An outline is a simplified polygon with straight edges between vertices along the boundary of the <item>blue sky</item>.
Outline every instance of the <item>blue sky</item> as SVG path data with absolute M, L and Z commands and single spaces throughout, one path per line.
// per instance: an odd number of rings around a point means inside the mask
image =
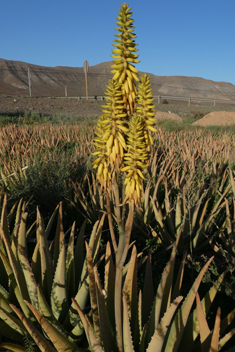
M 132 8 L 139 51 L 139 58 L 141 62 L 135 67 L 142 71 L 164 76 L 177 75 L 200 77 L 217 81 L 225 81 L 235 84 L 235 23 L 234 19 L 235 9 L 235 0 L 133 0 L 127 2 Z M 0 58 L 11 60 L 17 60 L 44 66 L 61 66 L 82 67 L 85 59 L 92 65 L 111 60 L 110 56 L 116 27 L 115 21 L 121 1 L 113 0 L 96 1 L 92 0 L 1 0 L 0 41 Z

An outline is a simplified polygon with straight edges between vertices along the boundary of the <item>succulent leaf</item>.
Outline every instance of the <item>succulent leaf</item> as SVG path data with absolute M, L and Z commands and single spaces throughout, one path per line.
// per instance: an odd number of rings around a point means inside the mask
M 110 326 L 110 322 L 106 305 L 105 300 L 105 295 L 101 285 L 98 272 L 96 268 L 93 268 L 96 285 L 96 293 L 99 316 L 100 328 L 101 337 L 102 337 L 101 341 L 105 351 L 116 351 L 115 339 L 115 335 L 111 325 Z M 94 322 L 94 318 L 93 316 L 93 320 Z
M 69 350 L 72 352 L 79 352 L 79 348 L 74 344 L 65 336 L 52 325 L 37 309 L 30 304 L 30 303 L 26 302 L 26 303 L 30 309 L 49 338 L 54 345 L 55 349 L 59 352 L 64 352 Z M 54 351 L 54 349 L 51 345 L 49 351 Z
M 12 314 L 13 312 L 11 305 L 9 305 L 10 310 L 11 308 L 12 313 L 10 312 L 5 311 L 4 309 L 0 308 L 0 318 L 10 327 L 15 331 L 22 335 L 23 337 L 26 333 L 26 331 L 24 325 L 23 325 L 21 320 L 16 317 Z M 7 310 L 9 311 L 9 309 Z
M 75 293 L 75 268 L 74 249 L 74 241 L 75 225 L 75 221 L 72 226 L 68 245 L 67 249 L 66 258 L 66 266 L 67 290 L 68 300 L 70 297 L 74 297 Z
M 93 352 L 104 352 L 104 351 L 100 345 L 94 334 L 92 329 L 91 328 L 87 318 L 85 314 L 84 314 L 76 301 L 77 300 L 72 299 L 74 307 L 75 307 L 83 323 L 85 332 L 87 337 L 88 342 L 90 347 Z
M 29 296 L 31 302 L 38 310 L 39 308 L 37 293 L 37 286 L 35 278 L 33 274 L 32 269 L 28 260 L 28 258 L 24 248 L 21 244 L 18 244 L 18 255 L 19 259 L 25 278 Z
M 123 295 L 123 346 L 124 352 L 135 352 L 134 349 L 132 338 L 131 329 L 129 320 L 128 307 L 127 301 L 125 295 Z
M 42 352 L 55 352 L 55 350 L 51 345 L 44 337 L 34 326 L 30 320 L 16 307 L 13 305 L 11 305 L 12 308 L 18 316 L 20 320 L 21 320 L 28 332 L 34 340 Z
M 61 245 L 61 248 L 59 256 L 55 273 L 55 276 L 52 284 L 51 295 L 51 305 L 52 311 L 56 319 L 57 319 L 61 322 L 63 322 L 69 308 L 67 295 L 66 278 L 66 270 L 65 266 L 66 254 L 66 250 L 64 240 Z
M 131 256 L 128 269 L 123 287 L 123 293 L 125 296 L 128 308 L 129 318 L 130 320 L 131 330 L 134 336 L 136 326 L 137 316 L 138 312 L 136 308 L 137 308 L 137 253 L 136 248 L 134 245 Z
M 0 345 L 0 348 L 4 348 L 11 351 L 16 352 L 26 352 L 26 348 L 20 345 L 18 345 L 11 343 L 4 343 Z
M 50 296 L 51 287 L 52 283 L 52 271 L 54 267 L 49 250 L 45 232 L 44 223 L 38 208 L 37 209 L 37 229 L 36 233 L 37 241 L 37 245 L 36 245 L 32 260 L 32 268 L 35 276 L 38 281 L 42 286 L 43 292 L 48 300 Z M 41 277 L 39 280 L 39 273 Z
M 180 343 L 189 314 L 192 306 L 195 299 L 196 293 L 199 287 L 201 281 L 205 272 L 208 268 L 210 264 L 213 259 L 213 256 L 205 265 L 202 269 L 194 283 L 187 296 L 177 314 L 171 326 L 166 346 L 166 350 L 168 349 L 172 351 L 173 352 L 177 351 L 178 347 Z
M 164 340 L 168 331 L 169 331 L 169 327 L 171 323 L 171 321 L 176 310 L 183 299 L 183 296 L 180 296 L 175 299 L 167 309 L 165 313 L 157 327 L 146 351 L 147 352 L 160 352 L 162 351 L 162 347 L 164 343 Z

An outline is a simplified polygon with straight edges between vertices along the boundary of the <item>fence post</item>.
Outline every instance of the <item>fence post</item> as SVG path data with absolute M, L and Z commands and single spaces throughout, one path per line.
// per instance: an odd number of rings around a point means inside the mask
M 216 100 L 214 100 L 214 108 L 216 105 Z
M 158 99 L 158 104 L 162 103 L 161 102 L 161 96 L 159 94 Z
M 189 98 L 188 101 L 188 106 L 190 106 L 191 102 L 191 98 Z
M 32 96 L 31 93 L 31 76 L 30 69 L 28 66 L 28 80 L 29 84 L 28 82 L 29 88 L 29 92 L 30 98 Z

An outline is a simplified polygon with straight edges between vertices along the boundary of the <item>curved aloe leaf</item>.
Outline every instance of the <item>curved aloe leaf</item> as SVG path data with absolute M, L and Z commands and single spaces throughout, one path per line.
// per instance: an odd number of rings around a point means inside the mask
M 74 256 L 75 270 L 75 289 L 78 290 L 79 284 L 80 283 L 81 285 L 81 276 L 84 264 L 84 254 L 83 256 L 84 248 L 84 237 L 87 220 L 87 219 L 84 221 L 79 233 L 76 244 Z
M 18 244 L 18 255 L 21 266 L 26 280 L 26 284 L 28 289 L 29 296 L 32 304 L 38 309 L 37 289 L 37 286 L 34 275 L 33 274 L 32 269 L 29 263 L 24 247 L 20 244 Z
M 181 232 L 180 232 L 176 240 L 174 247 L 173 246 L 171 257 L 163 272 L 161 280 L 158 286 L 157 292 L 151 312 L 147 329 L 146 336 L 146 345 L 150 342 L 155 330 L 157 327 L 162 316 L 169 306 L 171 301 L 172 283 L 173 273 L 174 267 L 177 248 L 178 244 L 180 240 Z M 162 308 L 165 307 L 165 310 Z
M 8 221 L 7 208 L 7 196 L 5 193 L 2 206 L 1 219 L 1 227 L 2 227 L 4 232 L 8 238 L 9 240 L 10 236 L 9 225 Z
M 199 333 L 199 328 L 197 312 L 197 308 L 195 308 L 193 312 L 190 315 L 187 322 L 182 339 L 180 346 L 180 349 L 187 345 L 189 350 L 193 348 L 193 345 Z M 224 278 L 227 272 L 226 270 L 225 272 L 221 274 L 217 281 L 215 283 L 210 289 L 205 296 L 201 301 L 201 304 L 205 315 L 206 317 L 210 309 L 212 303 Z M 223 325 L 225 329 L 226 329 L 229 323 L 233 320 L 234 316 L 234 313 L 233 316 L 228 315 L 227 318 L 221 326 L 221 332 Z
M 227 328 L 231 323 L 234 320 L 235 316 L 235 309 L 234 309 L 221 321 L 220 328 L 221 335 L 225 332 Z
M 158 229 L 160 233 L 162 241 L 163 241 L 166 246 L 170 246 L 173 242 L 174 241 L 174 237 L 171 237 L 171 236 L 166 229 L 165 225 L 164 224 L 164 218 L 162 214 L 161 208 L 156 198 L 155 200 L 151 199 L 151 200 L 156 220 L 158 224 Z M 175 237 L 175 234 L 174 235 Z
M 105 264 L 104 289 L 106 293 L 106 305 L 111 324 L 113 326 L 115 326 L 114 307 L 114 300 L 115 280 L 115 274 L 114 267 L 111 250 L 110 243 L 109 241 L 106 246 Z
M 18 262 L 16 257 L 14 256 L 9 240 L 3 231 L 2 227 L 0 225 L 0 233 L 4 241 L 10 266 L 11 266 L 16 282 L 24 299 L 28 299 L 29 298 L 26 284 L 24 276 L 21 268 Z
M 101 285 L 98 272 L 96 268 L 94 268 L 94 274 L 96 285 L 96 292 L 98 308 L 99 313 L 100 331 L 105 352 L 106 351 L 116 351 L 115 338 L 113 330 L 112 330 L 108 315 L 107 307 L 106 307 L 104 295 Z
M 41 282 L 41 261 L 39 247 L 40 242 L 37 242 L 34 249 L 31 262 L 32 271 L 34 275 L 36 282 Z
M 12 313 L 13 312 L 9 305 L 9 301 L 8 301 L 7 297 L 5 297 L 0 291 L 0 308 L 1 308 L 8 313 Z
M 89 246 L 90 250 L 92 250 L 92 246 L 94 243 L 96 234 L 98 230 L 99 222 L 100 221 L 96 221 L 96 222 L 93 227 L 91 235 L 89 242 Z M 80 280 L 80 286 L 81 286 L 87 276 L 87 257 L 86 257 L 83 263 L 83 265 Z
M 218 348 L 219 350 L 220 351 L 224 346 L 232 337 L 235 333 L 235 328 L 234 328 L 229 332 L 224 336 L 224 337 L 220 339 Z M 229 352 L 230 350 L 226 351 L 224 352 Z
M 62 218 L 63 215 L 62 210 L 62 202 L 60 202 L 59 207 L 58 217 L 57 224 L 56 233 L 54 241 L 54 264 L 56 267 L 59 256 L 61 248 L 62 243 L 64 240 L 64 234 Z
M 124 352 L 135 352 L 134 349 L 131 332 L 130 322 L 129 321 L 128 306 L 127 301 L 125 295 L 123 295 L 123 346 Z
M 14 225 L 13 236 L 20 223 L 21 217 L 22 212 L 24 212 L 24 204 L 21 203 L 23 203 L 23 199 L 20 199 L 19 204 L 18 202 L 17 210 L 15 218 L 15 223 Z
M 171 326 L 165 349 L 165 351 L 169 351 L 168 350 L 173 352 L 177 351 L 186 325 L 187 320 L 194 301 L 195 297 L 204 274 L 208 268 L 214 257 L 212 257 L 205 265 L 202 269 L 194 283 L 182 305 L 177 314 Z
M 128 307 L 131 329 L 131 330 L 134 335 L 137 319 L 137 314 L 138 312 L 136 308 L 137 308 L 137 253 L 136 248 L 134 245 L 132 252 L 129 266 L 128 270 L 123 287 L 123 293 L 125 296 Z
M 213 351 L 220 351 L 218 350 L 219 344 L 220 325 L 221 317 L 220 319 L 221 313 L 220 307 L 219 309 L 218 307 L 216 317 L 215 324 L 212 335 L 210 350 Z
M 54 219 L 56 215 L 60 205 L 57 205 L 57 206 L 54 211 L 47 224 L 45 231 L 45 237 L 47 240 L 50 233 Z
M 142 302 L 143 306 L 142 310 L 142 314 L 143 326 L 147 322 L 150 314 L 152 302 L 154 301 L 154 292 L 152 274 L 152 268 L 151 263 L 152 259 L 151 257 L 151 253 L 149 253 L 146 266 L 144 283 L 143 292 L 143 298 Z
M 174 300 L 168 308 L 166 312 L 158 325 L 150 342 L 146 352 L 161 352 L 164 341 L 166 335 L 169 330 L 169 327 L 171 323 L 172 318 L 178 306 L 183 299 L 183 296 L 179 296 Z
M 98 308 L 96 292 L 95 278 L 93 269 L 92 256 L 89 247 L 85 241 L 87 256 L 88 267 L 89 283 L 90 301 L 91 303 L 92 315 L 94 327 L 94 331 L 97 339 L 101 344 L 101 337 L 100 326 Z
M 11 305 L 11 307 L 18 316 L 31 336 L 34 340 L 42 352 L 55 352 L 55 350 L 44 337 L 34 326 L 28 318 L 17 308 L 13 305 Z
M 179 296 L 181 291 L 183 279 L 185 263 L 187 254 L 187 250 L 183 255 L 183 256 L 180 267 L 178 271 L 178 273 L 172 294 L 172 300 L 173 300 Z
M 107 213 L 104 213 L 101 218 L 96 232 L 93 231 L 89 242 L 89 246 L 92 252 L 92 256 L 95 261 L 95 259 L 99 249 L 101 236 L 102 232 L 103 225 L 106 214 Z
M 75 300 L 78 301 L 80 307 L 81 304 L 82 309 L 85 309 L 88 299 L 89 291 L 89 282 L 88 277 L 87 277 L 82 284 L 75 297 Z M 70 324 L 75 327 L 78 324 L 79 320 L 80 320 L 74 305 L 73 301 L 72 299 L 72 303 L 69 309 L 64 325 L 66 325 L 66 327 Z
M 63 327 L 58 320 L 58 319 L 55 318 L 44 296 L 41 288 L 39 284 L 37 287 L 37 293 L 39 305 L 39 309 L 38 309 L 43 316 L 59 331 L 66 336 L 67 336 L 67 332 L 65 331 Z
M 196 294 L 196 305 L 198 320 L 200 335 L 200 339 L 202 352 L 206 352 L 209 350 L 211 341 L 211 337 L 212 335 L 205 316 L 203 309 L 198 292 Z
M 9 312 L 6 311 L 1 308 L 0 309 L 0 318 L 9 326 L 15 331 L 22 335 L 23 337 L 26 333 L 26 331 L 23 324 L 22 324 L 21 320 L 20 320 Z M 12 308 L 10 306 L 11 311 L 13 312 Z
M 51 324 L 39 311 L 28 302 L 26 302 L 27 305 L 30 309 L 49 338 L 54 345 L 56 351 L 61 352 L 69 351 L 74 352 L 78 352 L 81 350 L 75 345 L 66 337 Z
M 81 275 L 79 288 L 77 293 L 75 297 L 75 299 L 77 303 L 81 309 L 85 309 L 88 300 L 89 292 L 89 279 L 88 275 L 87 256 L 86 257 L 83 263 L 83 267 Z M 101 227 L 99 225 L 99 221 L 97 221 L 93 227 L 92 233 L 91 236 L 89 243 L 89 248 L 91 252 L 92 250 L 92 257 L 94 261 L 95 259 L 94 255 L 98 252 L 98 251 L 100 243 L 100 238 L 102 230 L 102 226 Z M 69 309 L 64 325 L 69 326 L 67 325 L 71 324 L 75 327 L 78 323 L 80 319 L 75 308 L 74 303 L 72 303 Z M 101 225 L 102 225 L 104 220 L 104 215 L 101 220 Z M 75 258 L 76 256 L 76 249 L 75 251 Z M 97 240 L 96 238 L 97 235 Z
M 38 208 L 37 209 L 37 229 L 36 233 L 37 239 L 37 243 L 39 243 L 39 245 L 38 249 L 39 253 L 35 252 L 35 257 L 33 254 L 33 261 L 37 260 L 36 261 L 36 265 L 41 266 L 40 267 L 40 270 L 36 268 L 36 273 L 37 275 L 40 271 L 41 279 L 39 282 L 42 286 L 43 292 L 47 299 L 49 299 L 51 290 L 52 280 L 52 272 L 54 267 L 52 261 L 52 260 L 48 246 L 48 245 L 45 232 L 44 223 Z M 32 265 L 32 269 L 34 269 L 35 265 Z M 36 252 L 36 247 L 35 250 Z
M 31 314 L 23 299 L 22 294 L 18 285 L 14 274 L 12 270 L 12 268 L 8 259 L 2 252 L 0 249 L 0 256 L 5 268 L 6 272 L 7 272 L 10 284 L 10 288 L 11 286 L 17 299 L 23 311 L 27 317 L 31 317 Z
M 74 241 L 75 225 L 75 221 L 72 226 L 71 232 L 67 249 L 66 258 L 66 276 L 68 285 L 67 286 L 68 294 L 68 298 L 73 297 L 74 297 L 75 293 L 75 268 L 74 249 Z
M 10 343 L 4 343 L 0 345 L 0 348 L 4 348 L 11 351 L 16 352 L 26 352 L 26 348 L 22 346 L 16 344 Z
M 79 314 L 80 317 L 84 326 L 84 328 L 87 338 L 88 342 L 92 352 L 104 352 L 104 351 L 97 340 L 89 324 L 87 317 L 86 317 L 77 303 L 74 299 L 72 299 L 73 303 L 74 306 Z
M 27 213 L 22 214 L 22 215 L 19 227 L 17 238 L 17 243 L 20 244 L 26 251 L 26 222 L 28 214 L 29 213 Z
M 8 300 L 9 298 L 9 294 L 5 288 L 1 285 L 0 286 L 0 294 Z
M 66 271 L 65 264 L 66 254 L 66 250 L 64 240 L 61 245 L 61 250 L 58 259 L 55 275 L 52 286 L 51 295 L 51 306 L 54 317 L 63 323 L 69 308 L 67 296 L 66 281 Z

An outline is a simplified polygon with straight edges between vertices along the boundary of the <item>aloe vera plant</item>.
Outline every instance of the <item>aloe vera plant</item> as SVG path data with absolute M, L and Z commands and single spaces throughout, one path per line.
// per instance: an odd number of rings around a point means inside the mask
M 218 310 L 214 327 L 211 331 L 206 321 L 207 314 L 225 274 L 224 272 L 201 301 L 197 290 L 213 258 L 205 264 L 185 298 L 181 294 L 184 269 L 183 260 L 176 278 L 174 270 L 176 253 L 182 243 L 187 241 L 186 235 L 190 235 L 190 249 L 202 248 L 212 241 L 211 226 L 224 209 L 229 215 L 228 198 L 231 186 L 227 186 L 227 176 L 221 176 L 221 187 L 204 190 L 204 184 L 199 184 L 192 203 L 189 207 L 187 191 L 192 184 L 193 175 L 196 170 L 196 161 L 200 155 L 208 165 L 207 153 L 203 145 L 191 148 L 185 134 L 182 143 L 179 136 L 164 139 L 164 133 L 159 133 L 159 140 L 165 148 L 161 155 L 168 156 L 160 163 L 157 153 L 151 157 L 151 147 L 155 142 L 151 132 L 156 132 L 155 110 L 149 76 L 144 75 L 140 78 L 134 64 L 139 63 L 131 9 L 125 2 L 120 8 L 117 19 L 118 33 L 113 45 L 113 79 L 109 81 L 106 92 L 106 102 L 98 121 L 93 143 L 95 147 L 93 167 L 97 169 L 96 180 L 87 178 L 91 206 L 82 187 L 75 186 L 76 194 L 94 226 L 89 242 L 85 245 L 86 254 L 83 258 L 84 223 L 75 246 L 75 224 L 72 225 L 68 242 L 62 226 L 62 204 L 58 206 L 46 228 L 40 213 L 37 208 L 36 241 L 31 259 L 27 254 L 29 232 L 26 228 L 27 214 L 25 205 L 18 207 L 17 220 L 11 237 L 8 225 L 5 199 L 1 218 L 0 235 L 0 247 L 1 269 L 5 276 L 4 287 L 0 286 L 0 329 L 4 336 L 14 335 L 21 342 L 25 336 L 31 335 L 41 351 L 79 351 L 79 346 L 84 330 L 91 351 L 144 352 L 160 352 L 210 350 L 216 351 L 222 348 L 234 333 L 233 329 L 225 336 L 225 331 L 235 316 L 233 310 L 222 322 Z M 139 259 L 135 245 L 130 243 L 133 224 L 138 224 L 138 219 L 146 225 L 151 221 L 155 221 L 155 228 L 166 245 L 173 245 L 170 261 L 166 266 L 155 294 L 151 270 L 151 255 L 148 256 L 143 290 L 137 290 L 138 267 L 143 263 L 145 258 Z M 107 212 L 112 248 L 108 241 L 106 247 L 103 284 L 98 271 L 101 260 L 98 253 L 105 212 Z M 48 238 L 56 212 L 58 216 L 56 233 L 53 242 L 49 245 Z M 43 143 L 56 146 L 64 139 L 65 130 L 56 142 L 44 137 Z M 21 346 L 5 343 L 1 346 L 14 351 L 25 351 Z M 158 196 L 160 188 L 165 190 L 162 203 Z M 218 197 L 211 208 L 210 198 L 216 194 Z M 172 147 L 176 142 L 178 149 L 178 158 Z M 156 183 L 150 200 L 151 182 Z M 89 299 L 89 313 L 84 313 Z M 196 309 L 192 308 L 196 298 Z M 210 172 L 210 165 L 205 166 Z M 152 180 L 147 179 L 150 173 Z M 212 166 L 216 171 L 216 163 Z M 175 187 L 169 188 L 172 183 Z
M 85 222 L 82 227 L 75 244 L 75 222 L 71 228 L 68 242 L 66 244 L 62 221 L 62 203 L 57 207 L 45 228 L 43 220 L 37 208 L 36 233 L 36 241 L 34 250 L 31 259 L 28 255 L 27 230 L 26 226 L 27 216 L 24 203 L 18 210 L 18 217 L 12 239 L 11 239 L 8 226 L 8 218 L 6 210 L 6 196 L 2 210 L 0 233 L 0 254 L 2 269 L 2 277 L 5 272 L 8 278 L 7 287 L 0 286 L 0 320 L 1 334 L 22 341 L 27 334 L 31 334 L 37 344 L 45 339 L 45 346 L 48 346 L 47 338 L 41 338 L 41 327 L 55 346 L 56 350 L 63 350 L 66 346 L 72 350 L 79 350 L 77 346 L 83 338 L 83 326 L 71 300 L 72 296 L 85 309 L 89 301 L 89 277 L 87 273 L 87 259 L 83 257 Z M 92 260 L 96 262 L 101 259 L 98 256 L 102 227 L 105 214 L 102 219 L 95 224 L 89 242 Z M 50 234 L 53 220 L 58 212 L 58 217 L 55 237 L 50 246 L 47 238 Z M 12 302 L 17 302 L 18 307 L 14 306 Z M 35 322 L 39 319 L 39 324 Z
M 155 215 L 156 224 L 152 225 L 154 229 L 159 235 L 163 243 L 167 246 L 171 245 L 175 240 L 181 228 L 183 232 L 182 241 L 182 248 L 185 248 L 187 244 L 191 251 L 200 250 L 210 247 L 210 243 L 221 233 L 224 227 L 226 199 L 231 196 L 231 186 L 228 180 L 227 170 L 225 169 L 220 188 L 216 183 L 207 184 L 197 179 L 195 183 L 192 179 L 193 174 L 187 176 L 183 175 L 179 179 L 179 172 L 175 173 L 174 178 L 163 175 L 159 177 L 154 190 L 152 198 L 152 208 Z M 174 187 L 171 186 L 173 181 Z
M 146 267 L 145 278 L 143 290 L 137 294 L 137 254 L 135 246 L 132 250 L 129 266 L 122 285 L 122 303 L 123 351 L 145 351 L 150 352 L 184 351 L 188 352 L 198 348 L 204 347 L 204 341 L 198 342 L 197 337 L 204 333 L 204 324 L 206 324 L 206 318 L 220 285 L 226 273 L 222 274 L 203 299 L 199 300 L 198 289 L 203 276 L 213 258 L 208 261 L 197 277 L 186 298 L 180 295 L 184 270 L 184 266 L 182 265 L 175 280 L 174 275 L 174 269 L 177 247 L 180 238 L 180 234 L 172 251 L 170 260 L 166 266 L 154 298 L 153 285 L 151 269 L 151 255 L 149 255 Z M 106 264 L 103 288 L 97 269 L 93 264 L 87 245 L 89 272 L 93 280 L 90 280 L 90 290 L 93 312 L 92 326 L 88 323 L 88 319 L 74 299 L 74 304 L 82 319 L 91 351 L 120 351 L 115 330 L 115 321 L 113 303 L 115 298 L 114 293 L 115 272 L 109 243 L 106 249 Z M 234 318 L 235 314 L 233 310 L 221 323 L 217 323 L 211 345 L 218 343 L 221 349 L 235 333 L 235 329 L 224 335 L 225 330 Z M 191 310 L 196 297 L 197 303 L 197 309 Z M 200 306 L 200 314 L 198 314 L 198 306 Z M 218 332 L 220 328 L 220 338 Z
M 131 52 L 136 51 L 136 45 L 134 41 L 132 13 L 125 2 L 119 9 L 117 23 L 119 32 L 116 36 L 113 52 L 114 64 L 112 65 L 114 76 L 107 86 L 106 97 L 107 102 L 97 124 L 97 128 L 94 141 L 97 150 L 93 153 L 96 157 L 92 167 L 97 168 L 97 179 L 100 185 L 100 191 L 104 196 L 106 203 L 111 238 L 115 256 L 115 264 L 113 261 L 109 244 L 107 245 L 104 290 L 96 267 L 92 262 L 89 247 L 87 252 L 90 281 L 90 299 L 93 312 L 92 316 L 93 326 L 90 322 L 75 299 L 73 302 L 82 320 L 91 351 L 157 351 L 177 351 L 181 341 L 199 285 L 205 272 L 213 258 L 203 268 L 183 303 L 183 297 L 178 294 L 177 289 L 180 285 L 174 289 L 172 297 L 174 264 L 177 246 L 182 234 L 183 226 L 179 226 L 173 236 L 172 241 L 176 240 L 171 259 L 164 272 L 151 310 L 142 313 L 142 293 L 137 298 L 137 252 L 134 246 L 127 272 L 125 268 L 136 206 L 140 206 L 143 194 L 143 180 L 148 180 L 145 174 L 150 154 L 150 147 L 153 142 L 150 131 L 157 132 L 153 125 L 157 122 L 153 117 L 155 113 L 150 83 L 148 77 L 142 77 L 137 90 L 135 86 L 135 81 L 139 81 L 138 72 L 131 63 L 137 63 L 138 55 Z M 170 216 L 170 206 L 168 189 L 166 189 L 165 205 L 167 209 L 166 218 Z M 153 210 L 161 212 L 161 208 L 156 206 L 157 199 L 155 196 L 152 206 Z M 118 243 L 113 224 L 115 220 L 118 230 Z M 120 188 L 117 175 L 121 173 Z M 181 270 L 177 283 L 183 275 Z M 220 206 L 221 199 L 213 211 Z M 114 217 L 111 210 L 111 205 L 114 210 Z M 151 317 L 146 320 L 148 313 Z M 155 218 L 159 219 L 159 213 Z M 146 278 L 150 276 L 148 271 Z M 164 174 L 162 178 L 165 181 Z

